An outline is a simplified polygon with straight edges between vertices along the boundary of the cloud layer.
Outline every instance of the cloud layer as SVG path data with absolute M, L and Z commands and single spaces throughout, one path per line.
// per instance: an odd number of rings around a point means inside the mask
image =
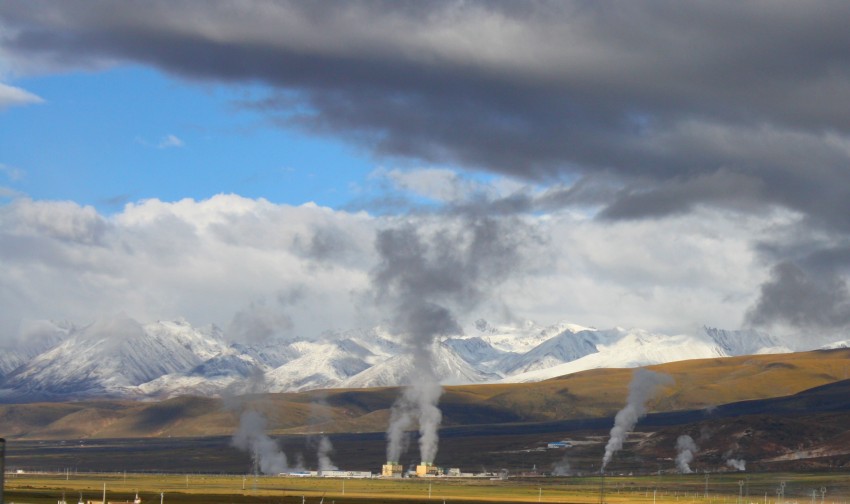
M 750 304 L 749 323 L 800 328 L 814 320 L 831 331 L 846 328 L 847 267 L 850 263 L 850 121 L 843 105 L 850 102 L 850 3 L 825 0 L 814 5 L 777 1 L 686 4 L 678 2 L 435 2 L 195 2 L 95 3 L 10 0 L 0 5 L 0 52 L 17 73 L 99 68 L 127 63 L 149 65 L 188 80 L 236 85 L 261 83 L 267 92 L 238 104 L 264 112 L 272 124 L 346 139 L 381 157 L 497 174 L 538 189 L 466 201 L 464 212 L 560 216 L 550 223 L 557 238 L 547 258 L 585 288 L 580 296 L 557 285 L 546 285 L 549 294 L 580 314 L 599 313 L 602 293 L 622 306 L 624 320 L 668 318 L 670 326 L 680 326 L 682 302 L 695 323 L 740 316 Z M 108 221 L 84 207 L 56 222 L 39 219 L 40 205 L 18 203 L 5 212 L 27 212 L 30 228 L 63 244 L 98 247 L 114 252 L 117 232 L 130 251 L 146 250 L 139 237 L 168 221 L 174 242 L 191 249 L 211 236 L 250 248 L 249 257 L 265 259 L 270 248 L 248 230 L 260 232 L 262 217 L 238 229 L 226 224 L 252 217 L 227 215 L 199 231 L 183 214 L 161 216 L 121 235 L 140 212 L 169 206 L 148 201 Z M 263 235 L 292 255 L 294 262 L 273 263 L 273 277 L 305 280 L 288 268 L 327 253 L 318 265 L 342 256 L 353 286 L 362 285 L 369 238 L 305 230 L 289 241 Z M 430 196 L 457 201 L 451 174 L 431 172 L 427 179 L 395 171 L 395 183 L 430 187 Z M 592 260 L 574 250 L 601 249 L 594 235 L 624 246 L 611 230 L 634 236 L 635 261 L 603 249 Z M 785 313 L 789 290 L 814 292 L 839 311 L 824 314 L 824 307 L 795 304 L 796 314 Z M 186 279 L 186 256 L 161 244 L 165 258 L 170 257 L 181 285 L 201 285 L 197 279 Z M 91 261 L 98 253 L 68 257 L 54 243 L 37 254 L 67 263 Z M 215 276 L 217 256 L 198 248 L 192 256 Z M 263 262 L 245 261 L 245 281 L 236 280 L 236 291 L 260 275 L 250 269 Z M 706 259 L 709 245 L 725 256 L 689 267 L 692 258 Z M 638 315 L 641 300 L 654 299 L 655 315 Z M 570 212 L 591 212 L 596 221 L 569 221 Z M 165 264 L 156 269 L 165 285 L 173 284 Z M 310 274 L 332 276 L 326 266 L 313 266 Z M 135 304 L 170 305 L 161 296 Z M 651 266 L 676 256 L 676 268 Z M 211 202 L 194 202 L 174 208 L 209 207 Z M 583 229 L 580 238 L 561 226 Z M 358 220 L 354 215 L 333 213 L 334 217 Z M 222 294 L 232 308 L 234 294 Z M 717 298 L 737 307 L 723 309 Z M 660 233 L 665 227 L 685 236 Z M 715 288 L 713 299 L 699 295 Z M 818 284 L 832 274 L 834 283 Z
M 432 298 L 460 316 L 461 326 L 480 317 L 499 322 L 527 318 L 545 323 L 566 320 L 603 327 L 618 325 L 687 331 L 702 323 L 735 327 L 767 272 L 759 268 L 754 250 L 745 243 L 769 222 L 713 212 L 659 222 L 610 223 L 568 213 L 526 216 L 512 228 L 486 221 L 471 232 L 466 217 L 424 214 L 401 217 L 339 211 L 308 204 L 296 207 L 224 194 L 204 201 L 185 200 L 172 203 L 150 200 L 126 206 L 122 212 L 108 216 L 70 202 L 46 202 L 18 199 L 0 207 L 0 333 L 5 341 L 15 337 L 24 321 L 48 318 L 84 324 L 103 316 L 122 312 L 141 321 L 182 317 L 197 325 L 216 323 L 239 341 L 258 340 L 275 334 L 313 338 L 330 331 L 392 323 L 395 310 L 383 310 L 370 301 L 374 276 L 385 270 L 386 236 L 399 238 L 405 230 L 419 229 L 417 236 L 476 237 L 474 241 L 444 245 L 464 248 L 464 256 L 449 255 L 440 259 L 439 273 L 460 267 L 455 274 L 420 278 L 425 285 L 453 283 L 451 295 Z M 394 248 L 394 258 L 406 249 Z

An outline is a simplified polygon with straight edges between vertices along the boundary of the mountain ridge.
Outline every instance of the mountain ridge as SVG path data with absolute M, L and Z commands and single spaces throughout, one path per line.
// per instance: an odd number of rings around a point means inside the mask
M 273 338 L 258 342 L 228 342 L 221 330 L 213 326 L 198 329 L 183 320 L 141 324 L 123 315 L 78 328 L 56 327 L 51 340 L 36 351 L 14 354 L 22 362 L 0 377 L 0 401 L 75 400 L 100 397 L 113 398 L 157 399 L 187 395 L 217 396 L 249 392 L 286 392 L 338 388 L 361 388 L 404 385 L 417 374 L 403 342 L 380 327 L 364 330 L 354 330 L 313 340 Z M 478 319 L 468 333 L 435 340 L 431 348 L 436 373 L 442 384 L 532 382 L 594 368 L 637 367 L 690 359 L 792 351 L 770 335 L 754 331 L 730 331 L 705 327 L 693 334 L 668 335 L 637 329 L 616 328 L 603 330 L 562 322 L 544 327 L 528 321 L 515 325 L 495 326 Z M 7 367 L 15 362 L 9 357 Z

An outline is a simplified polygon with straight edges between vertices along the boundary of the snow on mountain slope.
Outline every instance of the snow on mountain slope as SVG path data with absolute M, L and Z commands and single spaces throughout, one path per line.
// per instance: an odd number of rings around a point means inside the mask
M 850 340 L 843 340 L 824 345 L 818 349 L 825 350 L 830 350 L 839 349 L 850 348 Z
M 269 368 L 274 368 L 284 364 L 289 361 L 300 356 L 299 351 L 293 346 L 297 341 L 275 338 L 271 338 L 263 341 L 249 344 L 241 343 L 231 343 L 230 347 L 233 352 L 251 357 L 255 361 Z
M 225 346 L 213 333 L 205 334 L 183 322 L 159 322 L 142 326 L 125 315 L 102 320 L 72 334 L 57 346 L 39 355 L 5 379 L 3 386 L 20 394 L 28 394 L 31 398 L 70 395 L 79 396 L 96 395 L 125 395 L 137 386 L 166 374 L 188 370 L 220 352 Z
M 404 350 L 403 344 L 395 337 L 380 326 L 374 329 L 350 331 L 341 334 L 337 339 L 347 339 L 355 342 L 373 354 L 373 357 L 367 358 L 371 365 L 403 352 Z
M 749 355 L 763 353 L 784 353 L 793 351 L 780 341 L 766 333 L 754 330 L 726 330 L 707 327 L 702 327 L 703 334 L 711 340 L 715 342 L 724 355 L 732 356 L 743 355 Z
M 345 381 L 339 385 L 344 388 L 361 388 L 405 385 L 417 377 L 412 356 L 407 353 L 402 353 L 373 366 Z M 433 347 L 435 367 L 435 372 L 441 384 L 448 385 L 455 384 L 478 383 L 498 379 L 499 375 L 478 370 L 460 357 L 448 346 L 441 343 L 436 343 Z
M 298 344 L 301 356 L 282 365 L 266 373 L 267 390 L 271 392 L 294 391 L 321 388 L 329 388 L 337 386 L 347 379 L 371 367 L 366 359 L 374 355 L 370 351 L 352 340 L 345 340 L 336 342 L 302 342 Z
M 7 348 L 0 348 L 0 378 L 10 373 L 40 354 L 52 348 L 62 342 L 75 328 L 69 323 L 58 323 L 50 321 L 36 321 L 29 324 L 17 345 Z
M 25 343 L 0 355 L 0 370 L 8 370 L 5 376 L 0 375 L 0 396 L 5 400 L 71 399 L 98 396 L 129 397 L 166 397 L 183 394 L 208 395 L 270 391 L 293 391 L 317 388 L 394 386 L 403 385 L 416 378 L 412 359 L 398 339 L 381 327 L 324 335 L 320 340 L 272 339 L 250 343 L 226 342 L 220 330 L 213 326 L 197 329 L 183 321 L 140 324 L 123 316 L 104 320 L 78 330 L 69 325 L 45 323 Z M 667 336 L 636 329 L 598 330 L 566 323 L 543 326 L 531 322 L 494 326 L 480 319 L 464 334 L 448 337 L 434 344 L 436 371 L 442 384 L 532 381 L 599 367 L 632 367 L 687 359 L 791 351 L 777 339 L 755 330 L 729 331 L 705 327 L 690 335 Z M 824 348 L 847 346 L 848 342 L 838 342 Z
M 606 332 L 604 339 L 609 340 L 607 344 L 599 343 L 597 352 L 589 354 L 575 360 L 547 368 L 537 369 L 507 377 L 501 382 L 514 383 L 538 381 L 590 369 L 603 368 L 630 368 L 683 360 L 725 356 L 715 343 L 707 338 L 684 335 L 668 336 L 640 330 L 627 330 L 617 328 Z
M 357 341 L 350 339 L 323 341 L 288 341 L 275 339 L 253 345 L 233 344 L 222 353 L 211 358 L 188 371 L 165 375 L 139 386 L 140 393 L 147 396 L 168 397 L 190 393 L 205 395 L 219 395 L 223 393 L 266 392 L 287 392 L 336 386 L 346 379 L 370 367 L 376 356 Z
M 465 361 L 470 364 L 477 366 L 488 366 L 499 362 L 507 356 L 512 356 L 517 354 L 505 352 L 494 347 L 482 337 L 478 336 L 464 338 L 449 338 L 442 342 L 447 346 L 456 354 Z
M 506 353 L 524 354 L 545 341 L 566 331 L 576 332 L 594 329 L 564 322 L 549 326 L 541 326 L 531 321 L 525 321 L 519 326 L 504 325 L 494 326 L 483 320 L 477 320 L 475 325 L 480 337 L 494 348 Z
M 582 330 L 575 332 L 569 328 L 560 333 L 546 340 L 524 354 L 516 356 L 510 356 L 502 360 L 499 367 L 504 374 L 509 375 L 519 374 L 552 367 L 568 362 L 574 361 L 583 357 L 597 352 L 597 346 L 602 342 L 607 340 L 608 332 L 592 330 Z

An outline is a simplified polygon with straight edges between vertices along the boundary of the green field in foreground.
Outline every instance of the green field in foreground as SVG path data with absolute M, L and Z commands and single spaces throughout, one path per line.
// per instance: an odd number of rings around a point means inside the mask
M 80 499 L 100 501 L 104 483 L 107 489 L 107 500 L 115 502 L 132 501 L 137 491 L 144 503 L 158 503 L 161 497 L 165 503 L 247 504 L 252 503 L 323 503 L 332 504 L 461 502 L 467 504 L 490 502 L 515 503 L 526 502 L 599 503 L 600 497 L 600 477 L 571 477 L 528 479 L 490 480 L 437 479 L 371 480 L 194 474 L 184 475 L 163 475 L 110 473 L 106 474 L 7 474 L 5 497 L 6 504 L 28 504 L 57 503 L 64 493 L 68 502 L 74 504 Z M 668 475 L 633 477 L 622 476 L 605 478 L 605 502 L 616 503 L 771 503 L 813 502 L 813 490 L 816 494 L 815 503 L 850 503 L 850 474 L 839 473 L 787 474 L 767 474 L 718 473 L 707 475 Z M 784 499 L 776 493 L 783 481 L 785 490 Z M 821 488 L 827 490 L 822 502 Z

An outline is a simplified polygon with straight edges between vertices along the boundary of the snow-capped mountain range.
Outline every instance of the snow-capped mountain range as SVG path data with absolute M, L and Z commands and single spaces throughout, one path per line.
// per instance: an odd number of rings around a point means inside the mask
M 38 337 L 29 338 L 26 343 L 0 353 L 0 401 L 65 400 L 91 397 L 160 398 L 186 394 L 212 396 L 237 393 L 299 391 L 322 388 L 356 388 L 403 385 L 416 376 L 412 358 L 401 341 L 379 328 L 351 331 L 317 340 L 273 339 L 250 343 L 229 343 L 217 327 L 196 328 L 184 321 L 160 321 L 143 325 L 127 317 L 115 317 L 79 329 L 68 324 L 50 324 L 39 328 Z M 764 332 L 703 328 L 694 334 L 664 335 L 637 329 L 617 328 L 602 330 L 564 323 L 544 327 L 529 321 L 517 326 L 493 326 L 480 319 L 462 335 L 443 338 L 432 345 L 436 373 L 443 384 L 537 381 L 592 368 L 613 367 L 635 367 L 689 359 L 786 352 L 805 349 L 788 347 Z

